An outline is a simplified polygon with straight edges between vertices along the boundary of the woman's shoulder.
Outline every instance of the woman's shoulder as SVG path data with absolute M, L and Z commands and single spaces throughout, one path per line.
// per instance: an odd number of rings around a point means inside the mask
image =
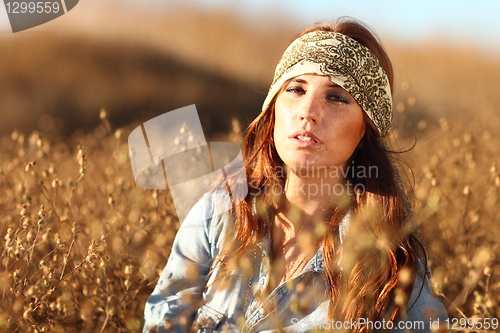
M 195 214 L 200 218 L 207 221 L 210 220 L 217 220 L 230 214 L 232 214 L 238 203 L 245 199 L 245 197 L 240 195 L 235 195 L 235 188 L 228 188 L 221 186 L 202 195 L 200 199 L 196 203 L 191 210 Z M 190 212 L 188 216 L 193 214 Z
M 203 194 L 190 210 L 183 224 L 202 221 L 208 222 L 221 215 L 229 211 L 230 205 L 230 197 L 228 192 L 218 188 L 218 189 Z
M 233 210 L 237 204 L 245 199 L 248 193 L 248 185 L 243 163 L 239 163 L 230 164 L 225 168 L 224 177 L 218 180 L 212 184 L 212 189 L 203 194 L 195 206 L 197 205 L 202 210 L 205 219 L 211 219 L 226 215 Z
M 207 237 L 209 242 L 213 244 L 218 244 L 220 239 L 234 222 L 234 210 L 237 203 L 232 195 L 230 189 L 220 187 L 202 195 L 200 199 L 193 206 L 182 223 L 179 231 L 184 230 L 188 231 L 193 228 L 203 229 L 205 237 Z

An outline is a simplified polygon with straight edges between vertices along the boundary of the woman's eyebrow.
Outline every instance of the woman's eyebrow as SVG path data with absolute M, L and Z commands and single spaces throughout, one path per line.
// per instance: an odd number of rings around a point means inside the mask
M 298 77 L 296 77 L 292 79 L 289 81 L 291 82 L 303 84 L 307 84 L 308 83 L 306 79 Z M 341 86 L 333 82 L 332 82 L 328 84 L 329 89 L 330 88 L 342 88 Z
M 307 83 L 307 81 L 305 79 L 301 78 L 294 78 L 290 81 L 298 83 Z

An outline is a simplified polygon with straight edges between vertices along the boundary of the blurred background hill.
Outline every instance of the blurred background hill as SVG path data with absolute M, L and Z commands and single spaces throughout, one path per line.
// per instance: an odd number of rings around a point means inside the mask
M 251 42 L 250 33 L 241 33 L 242 28 L 229 16 L 204 17 L 206 22 L 189 29 L 189 17 L 194 13 L 184 13 L 186 22 L 173 22 L 169 16 L 155 18 L 151 23 L 155 26 L 157 38 L 154 44 L 138 37 L 145 32 L 137 31 L 132 35 L 120 30 L 110 36 L 81 31 L 70 33 L 27 33 L 19 36 L 0 36 L 0 110 L 2 118 L 0 132 L 4 134 L 16 128 L 31 131 L 38 127 L 49 126 L 51 131 L 59 131 L 67 135 L 76 129 L 89 129 L 97 125 L 99 108 L 106 108 L 112 121 L 120 127 L 137 119 L 144 121 L 153 116 L 190 104 L 197 104 L 206 132 L 227 130 L 231 117 L 239 117 L 248 121 L 257 114 L 266 89 L 264 81 L 255 78 L 255 63 L 250 60 L 258 54 L 238 54 L 236 60 L 227 47 L 235 37 Z M 237 32 L 233 35 L 217 40 L 219 47 L 213 46 L 214 38 L 223 27 Z M 122 18 L 117 24 L 133 25 L 133 19 Z M 270 46 L 269 42 L 251 44 L 265 49 Z M 239 68 L 229 65 L 230 59 L 238 63 Z M 180 41 L 172 42 L 171 37 L 177 37 Z M 188 35 L 177 32 L 184 30 Z

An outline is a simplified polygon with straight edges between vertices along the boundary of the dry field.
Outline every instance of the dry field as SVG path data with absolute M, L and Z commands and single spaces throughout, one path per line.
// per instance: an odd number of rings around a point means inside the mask
M 203 92 L 214 79 L 202 80 L 209 74 L 223 79 L 222 89 L 236 85 L 241 88 L 241 105 L 259 105 L 263 98 L 262 89 L 268 82 L 280 52 L 293 34 L 288 30 L 267 34 L 261 30 L 251 31 L 224 13 L 196 18 L 200 25 L 210 27 L 199 36 L 189 35 L 190 44 L 172 40 L 177 46 L 174 51 L 158 47 L 158 41 L 133 42 L 131 49 L 145 48 L 145 56 L 138 51 L 134 62 L 116 64 L 115 68 L 134 67 L 133 74 L 120 90 L 121 104 L 114 104 L 111 111 L 100 110 L 117 91 L 98 82 L 103 73 L 93 74 L 101 96 L 91 103 L 103 103 L 98 107 L 82 104 L 96 124 L 83 130 L 78 128 L 78 114 L 68 118 L 73 101 L 65 99 L 64 110 L 51 110 L 53 117 L 43 117 L 35 131 L 27 130 L 23 123 L 4 130 L 0 140 L 0 234 L 2 242 L 0 265 L 0 332 L 136 332 L 141 329 L 143 306 L 166 262 L 178 223 L 168 191 L 141 190 L 135 186 L 128 156 L 127 137 L 134 125 L 115 121 L 119 110 L 135 123 L 149 119 L 151 113 L 132 114 L 133 110 L 119 108 L 130 98 L 135 99 L 137 107 L 146 108 L 140 96 L 145 95 L 156 115 L 190 103 L 189 93 L 168 104 L 153 95 L 170 90 L 168 79 L 165 91 L 148 90 L 134 80 L 162 82 L 162 76 L 171 73 L 169 67 L 155 76 L 153 68 L 162 54 L 169 59 L 183 59 L 183 52 L 191 55 L 194 71 L 185 66 L 186 76 L 202 78 L 195 90 Z M 496 91 L 500 73 L 499 56 L 487 56 L 466 47 L 452 47 L 430 43 L 416 46 L 387 45 L 396 67 L 395 128 L 390 138 L 397 149 L 404 150 L 416 145 L 404 157 L 412 167 L 414 178 L 415 209 L 433 272 L 432 284 L 435 292 L 443 301 L 452 318 L 500 318 L 500 136 L 500 97 Z M 214 110 L 213 120 L 219 117 L 231 94 L 212 95 L 199 93 L 197 98 L 205 103 L 207 114 Z M 188 47 L 197 40 L 204 49 L 207 38 L 212 38 L 213 52 L 200 63 Z M 58 100 L 58 75 L 72 76 L 72 70 L 82 70 L 67 63 L 47 86 L 56 91 L 50 100 Z M 7 86 L 15 81 L 19 89 L 33 81 L 26 72 L 20 81 L 15 72 L 9 72 L 10 80 L 0 79 L 0 85 Z M 183 24 L 184 15 L 178 15 L 158 24 L 164 32 Z M 0 100 L 2 118 L 29 104 L 29 100 L 19 104 L 10 99 L 7 110 Z M 84 48 L 90 55 L 97 48 L 115 62 L 120 56 L 106 53 L 103 44 L 93 41 Z M 242 133 L 237 125 L 223 135 L 234 142 L 241 142 Z M 221 58 L 232 59 L 250 53 L 251 64 L 228 60 L 225 70 Z M 223 29 L 242 32 L 240 36 L 219 37 Z M 22 57 L 16 65 L 23 69 L 32 64 Z M 70 96 L 77 98 L 78 76 L 70 78 L 76 89 Z M 83 54 L 88 66 L 97 59 Z M 281 35 L 279 44 L 272 41 L 271 35 Z M 69 134 L 57 126 L 75 128 Z M 243 128 L 248 119 L 238 114 Z M 0 40 L 3 49 L 11 42 Z M 247 38 L 247 43 L 230 43 Z M 183 77 L 183 71 L 176 71 L 176 77 Z M 36 103 L 44 103 L 42 93 Z M 0 66 L 1 74 L 8 70 Z M 90 97 L 92 91 L 83 90 Z M 47 107 L 58 107 L 48 102 Z M 256 68 L 250 76 L 249 69 Z

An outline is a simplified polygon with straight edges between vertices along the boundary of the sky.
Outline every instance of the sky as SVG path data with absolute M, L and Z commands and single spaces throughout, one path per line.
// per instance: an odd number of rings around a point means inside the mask
M 429 39 L 453 43 L 478 45 L 484 48 L 500 52 L 500 39 L 498 35 L 500 31 L 500 1 L 478 0 L 471 1 L 459 0 L 421 0 L 417 1 L 393 0 L 379 0 L 375 1 L 363 0 L 285 0 L 190 0 L 189 5 L 207 10 L 223 8 L 230 8 L 239 13 L 242 18 L 251 21 L 265 14 L 273 13 L 281 18 L 288 18 L 299 24 L 309 25 L 318 21 L 331 19 L 342 16 L 352 16 L 368 24 L 383 38 L 389 38 L 401 42 L 406 41 L 410 42 Z M 189 3 L 181 0 L 104 0 L 108 2 L 116 1 L 116 7 L 148 6 L 142 10 L 158 11 L 158 9 L 169 10 L 179 3 Z M 5 5 L 0 4 L 0 32 L 4 33 L 11 32 L 6 13 Z M 69 14 L 78 16 L 78 7 L 91 6 L 102 0 L 80 0 L 79 4 Z
M 395 0 L 379 0 L 375 1 L 363 0 L 315 0 L 311 1 L 299 0 L 280 1 L 276 0 L 245 0 L 241 1 L 221 0 L 197 0 L 196 2 L 206 7 L 226 6 L 231 5 L 247 16 L 257 15 L 261 12 L 268 10 L 278 13 L 285 13 L 307 25 L 323 20 L 343 16 L 351 16 L 365 22 L 381 35 L 402 41 L 406 40 L 415 41 L 426 39 L 445 39 L 453 43 L 478 44 L 500 50 L 500 1 L 493 1 L 477 0 L 473 1 L 455 0 L 421 0 L 417 1 Z

